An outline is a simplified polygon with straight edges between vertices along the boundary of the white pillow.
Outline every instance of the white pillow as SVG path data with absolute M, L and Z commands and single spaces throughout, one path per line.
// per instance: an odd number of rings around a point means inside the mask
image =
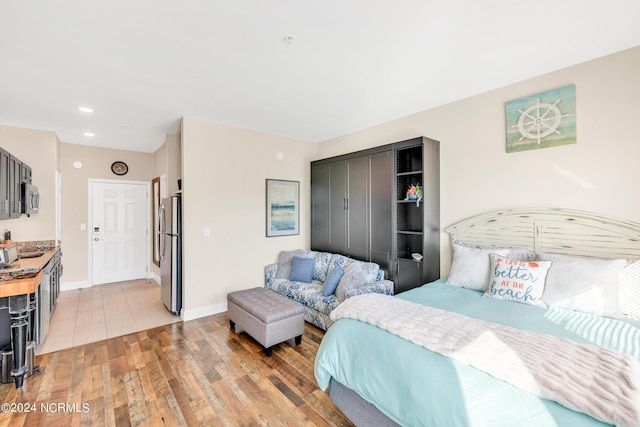
M 546 307 L 546 304 L 541 300 L 545 287 L 545 278 L 551 265 L 551 261 L 523 261 L 509 258 L 496 254 L 490 254 L 491 264 L 490 278 L 487 291 L 483 295 L 492 298 L 532 305 Z
M 619 275 L 619 292 L 618 299 L 621 309 L 625 316 L 640 320 L 640 260 L 636 259 L 637 260 L 630 260 L 622 270 Z
M 279 279 L 289 279 L 291 273 L 293 258 L 297 256 L 302 258 L 305 255 L 303 250 L 297 249 L 299 250 L 287 251 L 281 251 L 279 255 L 278 266 L 275 277 Z
M 526 260 L 530 260 L 534 259 L 534 253 L 525 248 L 509 247 L 498 247 L 487 245 L 474 244 L 456 241 L 452 241 L 453 255 L 452 263 L 449 275 L 445 284 L 481 291 L 486 291 L 489 280 L 490 263 L 489 254 L 493 253 L 518 259 Z
M 619 274 L 627 263 L 626 259 L 607 259 L 554 254 L 539 254 L 537 260 L 548 260 L 553 262 L 548 274 L 546 288 L 542 299 L 550 306 L 557 306 L 601 315 L 614 316 L 619 315 L 622 311 L 618 302 L 619 290 Z
M 345 294 L 352 289 L 364 285 L 367 279 L 366 263 L 360 262 L 355 262 L 350 264 L 344 269 L 344 273 L 337 286 L 335 293 L 336 298 L 339 302 L 343 302 L 345 299 Z

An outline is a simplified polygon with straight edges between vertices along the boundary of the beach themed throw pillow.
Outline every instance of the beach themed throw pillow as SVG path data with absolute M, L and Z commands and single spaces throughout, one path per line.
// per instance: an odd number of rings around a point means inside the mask
M 546 275 L 551 265 L 551 261 L 524 261 L 508 258 L 498 254 L 490 254 L 491 266 L 488 290 L 483 295 L 492 298 L 532 305 L 546 307 L 546 305 L 541 298 L 544 291 Z

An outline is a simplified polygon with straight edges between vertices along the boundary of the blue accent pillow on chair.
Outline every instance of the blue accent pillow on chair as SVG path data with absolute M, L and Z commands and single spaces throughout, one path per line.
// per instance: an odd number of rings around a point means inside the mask
M 311 283 L 312 281 L 313 272 L 315 260 L 312 258 L 308 258 L 294 257 L 292 263 L 290 278 L 291 281 L 296 281 L 300 282 Z
M 338 285 L 344 273 L 341 267 L 335 266 L 329 274 L 325 280 L 323 287 L 323 295 L 326 297 L 331 295 L 335 292 Z

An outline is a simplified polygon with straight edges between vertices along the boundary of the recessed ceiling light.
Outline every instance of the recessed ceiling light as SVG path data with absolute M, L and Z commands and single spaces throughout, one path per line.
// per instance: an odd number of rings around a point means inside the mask
M 88 113 L 92 113 L 95 111 L 92 108 L 83 106 L 78 106 L 77 109 L 82 112 Z
M 94 137 L 95 135 L 95 133 L 91 132 L 84 132 L 83 135 L 89 137 Z

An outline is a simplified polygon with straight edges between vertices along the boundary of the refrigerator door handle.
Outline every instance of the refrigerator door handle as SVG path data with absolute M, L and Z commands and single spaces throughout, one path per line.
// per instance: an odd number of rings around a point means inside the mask
M 160 241 L 160 261 L 163 261 L 165 257 L 166 234 L 166 216 L 165 218 L 166 211 L 164 203 L 161 203 L 159 207 L 159 232 L 158 230 Z
M 160 212 L 159 213 L 159 233 L 165 233 L 166 231 L 165 207 L 164 203 L 161 203 L 159 207 Z

